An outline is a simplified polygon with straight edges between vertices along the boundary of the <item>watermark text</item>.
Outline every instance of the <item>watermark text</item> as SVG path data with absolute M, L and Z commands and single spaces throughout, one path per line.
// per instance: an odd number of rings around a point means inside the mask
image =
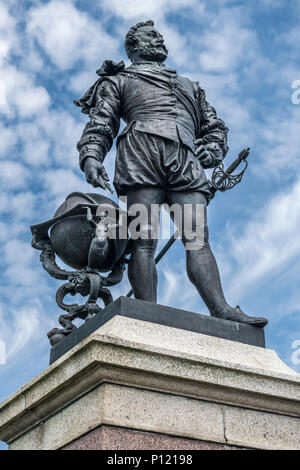
M 293 81 L 291 86 L 293 90 L 294 89 L 296 90 L 292 93 L 291 100 L 294 105 L 299 105 L 300 103 L 300 80 L 296 80 L 294 81 Z
M 300 363 L 300 339 L 298 340 L 294 340 L 291 347 L 295 350 L 292 354 L 291 360 L 294 365 L 299 365 Z

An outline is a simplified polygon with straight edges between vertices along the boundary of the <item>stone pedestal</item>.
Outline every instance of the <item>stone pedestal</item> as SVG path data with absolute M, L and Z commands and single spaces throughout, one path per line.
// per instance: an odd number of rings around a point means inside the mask
M 268 449 L 300 449 L 300 376 L 281 361 L 274 351 L 260 347 L 119 315 L 115 315 L 86 338 L 59 358 L 42 373 L 15 393 L 0 405 L 0 439 L 8 443 L 11 449 L 174 449 L 228 449 L 241 448 Z

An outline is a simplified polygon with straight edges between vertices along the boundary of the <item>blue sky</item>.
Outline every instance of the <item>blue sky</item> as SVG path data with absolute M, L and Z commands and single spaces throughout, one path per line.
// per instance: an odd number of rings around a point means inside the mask
M 263 0 L 257 1 L 203 0 L 96 0 L 92 2 L 78 0 L 22 1 L 0 0 L 0 250 L 1 257 L 0 284 L 0 341 L 5 341 L 7 354 L 6 364 L 0 364 L 0 401 L 48 366 L 49 346 L 46 332 L 56 325 L 59 311 L 54 298 L 59 283 L 48 276 L 40 266 L 38 252 L 32 249 L 29 226 L 50 218 L 58 206 L 71 191 L 91 191 L 78 167 L 76 145 L 87 118 L 73 104 L 97 78 L 95 71 L 105 59 L 124 60 L 128 63 L 123 46 L 124 35 L 132 24 L 151 17 L 164 35 L 169 52 L 168 64 L 200 84 L 206 91 L 208 99 L 229 127 L 229 153 L 226 159 L 228 165 L 242 148 L 250 146 L 249 168 L 240 186 L 225 194 L 218 194 L 209 207 L 210 238 L 220 269 L 227 299 L 233 305 L 239 304 L 249 314 L 266 316 L 270 321 L 266 331 L 267 346 L 276 350 L 281 359 L 300 372 L 300 356 L 295 348 L 300 337 L 299 277 L 300 267 L 300 170 L 299 163 L 300 105 L 291 95 L 299 96 L 291 84 L 300 79 L 299 0 Z M 204 313 L 208 313 L 201 299 L 186 277 L 184 251 L 178 240 L 159 266 L 159 303 Z M 106 165 L 111 179 L 113 175 L 115 147 L 106 158 Z M 114 291 L 114 297 L 126 294 L 129 286 L 126 278 Z

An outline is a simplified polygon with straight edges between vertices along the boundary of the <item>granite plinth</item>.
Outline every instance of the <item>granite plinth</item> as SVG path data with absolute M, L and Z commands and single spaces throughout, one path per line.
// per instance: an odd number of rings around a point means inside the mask
M 242 448 L 226 444 L 222 444 L 194 439 L 181 438 L 163 434 L 141 431 L 113 426 L 103 425 L 98 428 L 66 445 L 62 450 L 152 450 L 232 450 L 240 450 Z
M 97 315 L 83 324 L 51 349 L 50 356 L 50 365 L 68 351 L 115 316 L 117 315 L 162 325 L 230 340 L 261 347 L 265 347 L 265 337 L 263 329 L 241 323 L 224 320 L 183 310 L 125 297 L 120 297 L 104 309 Z
M 86 446 L 89 434 L 94 441 L 101 426 L 109 426 L 133 432 L 153 433 L 159 449 L 161 436 L 186 439 L 217 446 L 234 446 L 258 449 L 300 449 L 300 376 L 281 361 L 275 352 L 269 349 L 241 343 L 203 334 L 116 315 L 57 360 L 42 373 L 0 404 L 0 439 L 8 443 L 10 449 L 62 449 L 84 437 Z M 139 437 L 139 449 L 143 445 Z

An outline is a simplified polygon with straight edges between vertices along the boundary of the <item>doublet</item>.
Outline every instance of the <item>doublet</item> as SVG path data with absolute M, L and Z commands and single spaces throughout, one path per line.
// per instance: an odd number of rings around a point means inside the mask
M 175 71 L 160 64 L 133 64 L 115 75 L 102 77 L 96 82 L 78 103 L 82 107 L 82 111 L 89 114 L 90 120 L 87 124 L 77 145 L 80 157 L 80 166 L 83 170 L 85 158 L 90 157 L 103 161 L 119 131 L 121 118 L 127 124 L 117 139 L 116 173 L 114 183 L 119 194 L 124 193 L 125 187 L 122 191 L 118 190 L 119 181 L 126 176 L 122 170 L 125 164 L 127 173 L 130 169 L 123 158 L 130 158 L 130 146 L 128 138 L 134 134 L 134 141 L 137 142 L 136 136 L 140 133 L 146 134 L 142 141 L 146 144 L 145 137 L 149 135 L 175 142 L 189 151 L 191 156 L 195 149 L 194 139 L 201 137 L 205 146 L 214 156 L 214 166 L 223 160 L 227 152 L 227 129 L 223 121 L 217 117 L 215 109 L 207 102 L 204 91 L 200 88 L 199 84 L 179 75 Z M 135 174 L 134 159 L 138 163 L 140 156 L 132 159 L 131 167 Z M 126 155 L 121 155 L 120 146 L 126 148 Z M 200 164 L 199 172 L 205 174 Z M 153 184 L 163 184 L 158 182 L 157 178 Z M 198 162 L 195 156 L 194 167 Z M 127 145 L 122 144 L 127 139 Z M 140 178 L 138 185 L 142 184 Z

